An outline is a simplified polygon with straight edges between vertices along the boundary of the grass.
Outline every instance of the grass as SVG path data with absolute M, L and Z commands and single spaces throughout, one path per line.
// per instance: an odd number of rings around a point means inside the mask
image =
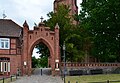
M 107 80 L 112 81 L 119 81 L 119 82 L 109 82 L 112 83 L 120 83 L 120 79 L 120 74 L 106 74 L 102 75 L 89 75 L 75 76 L 67 76 L 66 79 L 66 83 L 68 83 L 69 80 L 70 82 L 71 83 L 76 83 L 76 81 L 79 83 L 101 83 L 99 82 L 103 83 L 101 82 L 106 83 L 107 83 Z
M 4 83 L 10 83 L 11 82 L 11 78 L 6 78 L 5 80 L 4 78 Z M 15 81 L 17 79 L 14 77 L 13 76 L 12 81 Z M 0 80 L 0 83 L 3 83 L 3 80 Z

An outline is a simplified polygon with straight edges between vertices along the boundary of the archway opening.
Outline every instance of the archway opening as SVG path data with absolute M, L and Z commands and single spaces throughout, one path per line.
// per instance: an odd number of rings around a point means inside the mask
M 46 68 L 50 67 L 49 61 L 48 60 L 50 56 L 50 53 L 49 48 L 43 43 L 41 42 L 39 43 L 34 47 L 32 55 L 32 68 Z

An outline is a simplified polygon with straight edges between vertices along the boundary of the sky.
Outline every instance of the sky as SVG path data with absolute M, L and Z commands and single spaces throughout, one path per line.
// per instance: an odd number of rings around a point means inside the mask
M 0 19 L 4 18 L 3 17 L 3 13 L 5 13 L 6 17 L 7 15 L 6 19 L 11 19 L 21 26 L 22 26 L 25 20 L 26 20 L 30 28 L 31 30 L 34 25 L 34 23 L 39 23 L 40 21 L 40 17 L 42 16 L 45 20 L 48 19 L 47 16 L 48 13 L 52 11 L 53 11 L 53 4 L 54 0 L 0 0 Z M 83 1 L 81 0 L 77 0 L 77 4 L 79 8 L 80 6 L 79 4 Z
M 21 26 L 22 26 L 25 20 L 26 20 L 28 24 L 30 29 L 33 29 L 34 23 L 37 23 L 37 25 L 40 21 L 41 15 L 45 20 L 48 19 L 47 14 L 52 11 L 53 11 L 53 4 L 54 0 L 0 0 L 0 19 L 4 18 L 3 17 L 3 15 L 4 13 L 7 17 L 4 19 L 11 19 L 15 22 Z M 83 1 L 81 0 L 77 0 L 77 4 L 79 9 L 80 9 L 80 3 Z M 38 50 L 33 50 L 33 54 L 35 54 L 37 58 L 40 55 L 36 54 L 36 51 Z

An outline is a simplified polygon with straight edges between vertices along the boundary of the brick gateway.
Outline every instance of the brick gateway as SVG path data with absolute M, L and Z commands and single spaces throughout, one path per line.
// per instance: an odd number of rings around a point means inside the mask
M 29 27 L 26 21 L 25 22 L 23 25 L 23 48 L 22 63 L 23 63 L 22 66 L 23 75 L 26 74 L 30 75 L 31 73 L 31 66 L 32 68 L 31 63 L 32 61 L 31 60 L 32 52 L 35 46 L 36 45 L 41 42 L 45 44 L 48 48 L 50 52 L 50 56 L 48 62 L 52 69 L 52 75 L 59 75 L 59 71 L 60 57 L 59 41 L 59 27 L 57 23 L 54 29 L 54 31 L 50 31 L 50 28 L 49 27 L 45 27 L 44 25 L 45 24 L 41 22 L 40 24 L 39 22 L 39 25 L 34 27 L 34 30 L 29 30 Z

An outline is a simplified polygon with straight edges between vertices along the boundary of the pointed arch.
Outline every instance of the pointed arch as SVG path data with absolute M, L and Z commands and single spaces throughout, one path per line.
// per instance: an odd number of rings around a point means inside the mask
M 32 52 L 35 46 L 40 43 L 40 42 L 45 44 L 48 48 L 50 52 L 50 56 L 53 55 L 54 55 L 54 51 L 52 46 L 51 45 L 45 38 L 41 37 L 39 38 L 38 38 L 34 41 L 32 43 L 30 47 L 29 48 L 28 54 L 29 52 L 30 54 L 28 55 L 32 55 Z

